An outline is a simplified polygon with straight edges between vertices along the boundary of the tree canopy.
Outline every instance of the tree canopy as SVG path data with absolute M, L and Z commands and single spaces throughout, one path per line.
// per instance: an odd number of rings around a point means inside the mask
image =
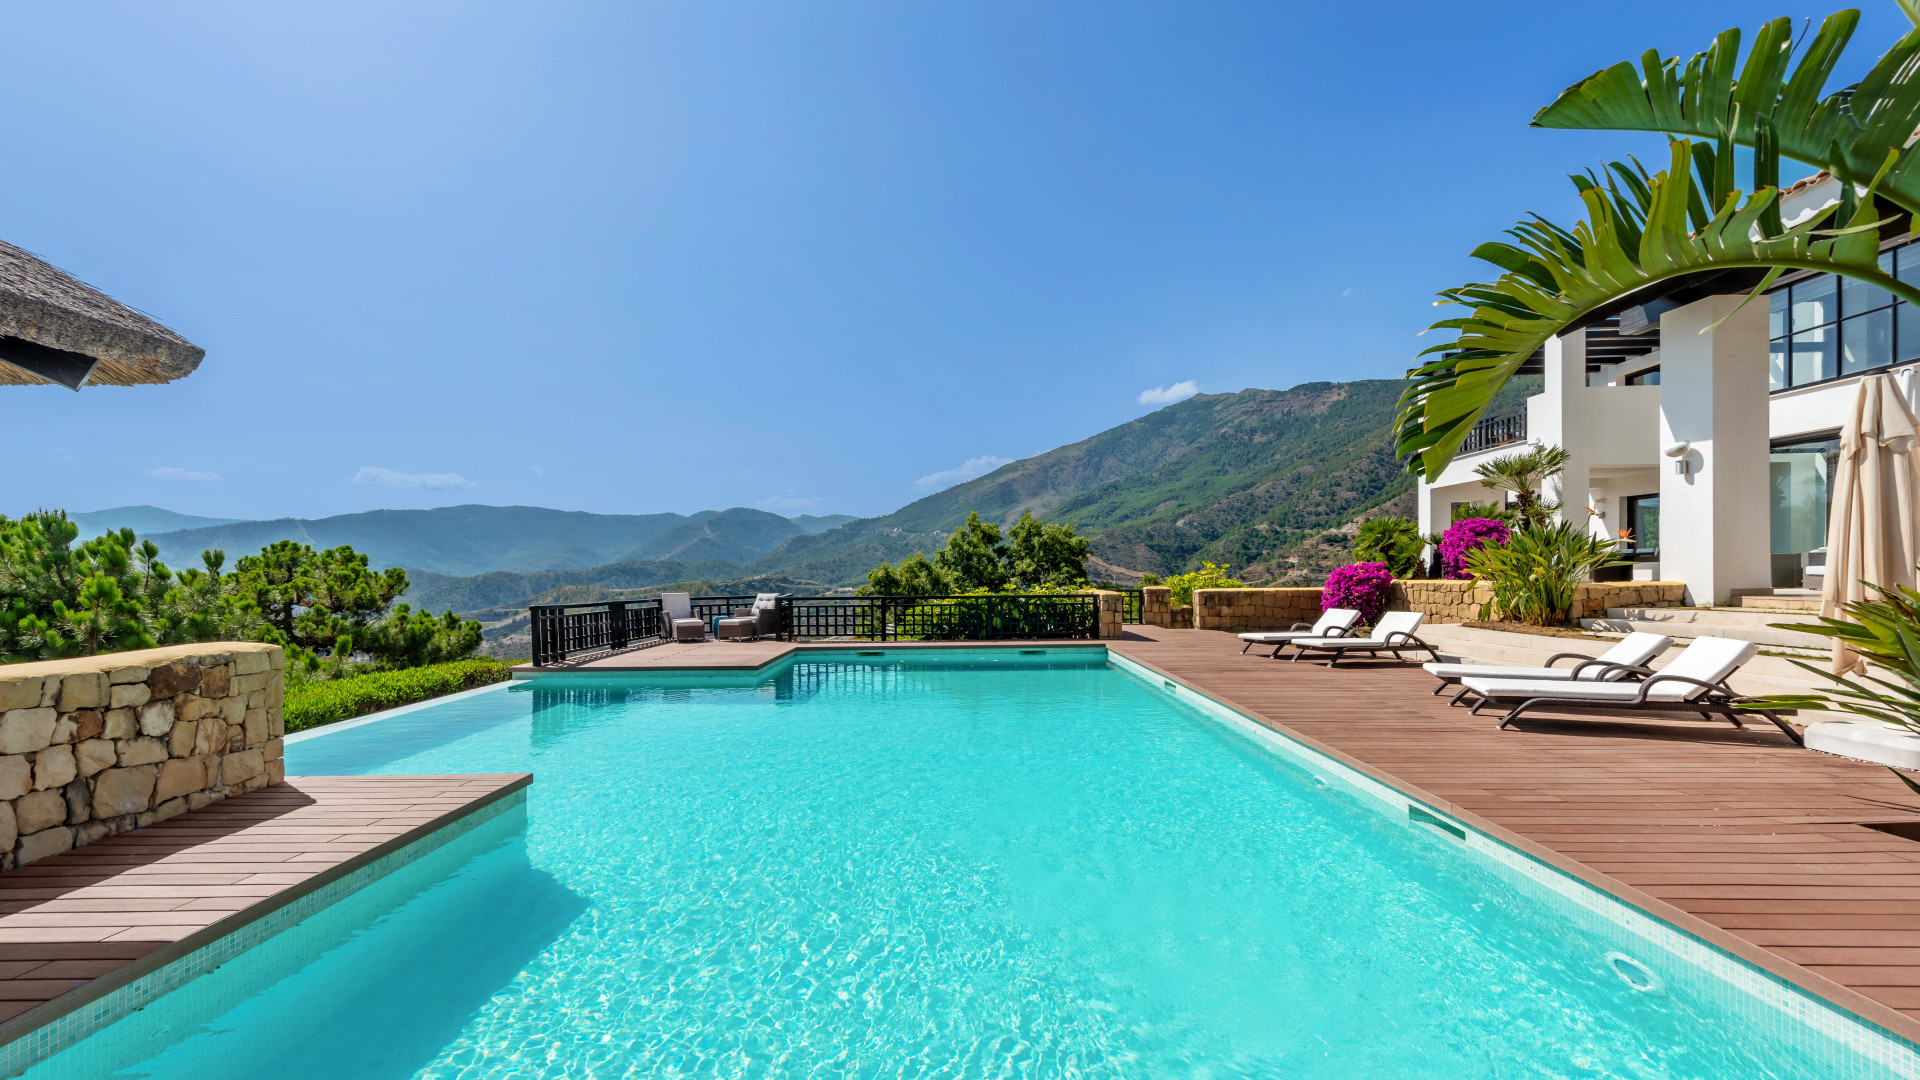
M 952 532 L 930 561 L 921 551 L 902 561 L 898 569 L 886 563 L 869 572 L 867 585 L 858 591 L 865 595 L 929 596 L 1004 591 L 1008 589 L 1077 588 L 1086 583 L 1085 564 L 1090 552 L 1090 541 L 1078 535 L 1074 524 L 1044 524 L 1026 512 L 1004 535 L 999 525 L 981 520 L 976 512 L 970 512 L 966 521 Z
M 472 654 L 482 643 L 481 625 L 450 612 L 438 616 L 393 602 L 409 588 L 403 569 L 370 570 L 367 557 L 346 546 L 317 552 L 308 546 L 283 540 L 238 561 L 232 572 L 224 572 L 224 552 L 203 551 L 202 566 L 175 574 L 158 559 L 158 547 L 125 529 L 76 544 L 79 528 L 60 511 L 42 511 L 13 520 L 0 515 L 0 659 L 12 661 L 47 659 L 213 640 L 254 640 L 278 643 L 311 668 L 318 653 L 333 654 L 338 668 L 354 657 L 378 666 L 407 667 L 456 659 Z

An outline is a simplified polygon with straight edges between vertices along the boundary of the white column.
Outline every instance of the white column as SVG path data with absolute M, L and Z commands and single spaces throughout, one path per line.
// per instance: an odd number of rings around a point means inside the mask
M 1750 303 L 1729 317 L 1743 298 L 1717 295 L 1665 313 L 1661 320 L 1661 450 L 1686 442 L 1685 473 L 1675 470 L 1675 459 L 1662 455 L 1660 489 L 1661 570 L 1663 579 L 1685 581 L 1693 604 L 1727 603 L 1731 589 L 1770 587 L 1767 341 L 1767 311 L 1761 303 Z
M 1583 525 L 1588 519 L 1589 471 L 1593 464 L 1590 439 L 1584 429 L 1590 418 L 1582 400 L 1590 393 L 1586 385 L 1585 330 L 1548 340 L 1544 348 L 1544 397 L 1547 408 L 1530 410 L 1530 437 L 1544 445 L 1564 447 L 1571 455 L 1560 475 L 1545 482 L 1543 498 L 1561 503 L 1560 519 Z M 1531 428 L 1538 421 L 1539 429 Z

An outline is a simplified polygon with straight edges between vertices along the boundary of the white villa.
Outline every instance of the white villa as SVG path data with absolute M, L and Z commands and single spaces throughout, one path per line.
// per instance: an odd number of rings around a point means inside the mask
M 1483 418 L 1448 469 L 1418 491 L 1421 530 L 1444 531 L 1458 505 L 1495 499 L 1473 476 L 1474 466 L 1533 444 L 1563 446 L 1572 456 L 1564 474 L 1544 494 L 1563 503 L 1562 516 L 1585 519 L 1602 536 L 1632 531 L 1623 549 L 1637 561 L 1617 576 L 1685 582 L 1693 605 L 1727 604 L 1742 596 L 1820 588 L 1838 433 L 1863 375 L 1893 372 L 1911 404 L 1916 401 L 1915 369 L 1920 366 L 1920 310 L 1877 288 L 1821 273 L 1785 276 L 1767 298 L 1735 311 L 1751 288 L 1751 277 L 1675 283 L 1605 321 L 1554 339 L 1522 371 L 1544 374 L 1544 389 L 1519 409 Z M 1839 198 L 1838 182 L 1823 175 L 1788 187 L 1782 207 L 1789 222 Z M 1880 263 L 1903 280 L 1920 280 L 1920 242 L 1887 245 Z

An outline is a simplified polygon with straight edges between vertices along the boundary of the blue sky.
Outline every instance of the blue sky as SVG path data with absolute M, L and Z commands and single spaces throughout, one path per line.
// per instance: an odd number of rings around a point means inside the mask
M 1400 375 L 1418 348 L 1434 291 L 1480 273 L 1465 253 L 1527 210 L 1575 216 L 1563 173 L 1624 152 L 1662 158 L 1660 137 L 1529 130 L 1526 119 L 1579 76 L 1650 47 L 1691 54 L 1719 30 L 1783 12 L 1714 0 L 1561 4 L 724 3 L 335 3 L 321 5 L 73 3 L 7 6 L 9 154 L 0 160 L 0 234 L 170 325 L 209 352 L 197 374 L 164 388 L 0 388 L 11 467 L 0 477 L 0 512 L 150 503 L 199 514 L 264 518 L 478 502 L 623 512 L 758 506 L 786 513 L 883 513 L 978 470 L 1092 435 L 1180 394 Z M 1869 5 L 1853 53 L 1859 65 L 1906 27 L 1891 0 Z

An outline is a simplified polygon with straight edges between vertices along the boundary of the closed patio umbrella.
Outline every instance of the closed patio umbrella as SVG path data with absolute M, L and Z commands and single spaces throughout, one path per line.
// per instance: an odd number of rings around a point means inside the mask
M 1920 546 L 1920 425 L 1899 386 L 1884 374 L 1861 379 L 1858 397 L 1842 431 L 1830 515 L 1821 614 L 1840 619 L 1845 602 L 1869 599 L 1870 587 L 1915 586 Z M 1864 671 L 1864 661 L 1838 640 L 1834 646 L 1833 671 L 1837 674 Z
M 169 382 L 193 372 L 206 353 L 166 327 L 19 248 L 0 241 L 0 385 L 58 384 L 77 390 L 83 385 L 128 385 Z

